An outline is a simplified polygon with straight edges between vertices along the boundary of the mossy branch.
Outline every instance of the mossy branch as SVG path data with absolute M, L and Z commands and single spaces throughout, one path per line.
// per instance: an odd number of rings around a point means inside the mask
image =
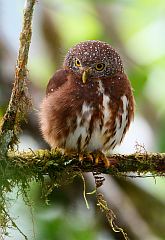
M 121 155 L 117 154 L 109 156 L 110 167 L 106 169 L 102 161 L 99 165 L 95 165 L 88 156 L 89 155 L 84 155 L 83 163 L 79 161 L 79 156 L 75 154 L 76 155 L 64 155 L 58 150 L 39 150 L 35 152 L 31 151 L 19 153 L 15 152 L 8 152 L 7 156 L 4 157 L 6 161 L 3 161 L 3 166 L 1 163 L 0 174 L 1 183 L 12 180 L 14 184 L 15 182 L 19 183 L 23 178 L 27 183 L 31 180 L 42 179 L 45 175 L 49 175 L 50 178 L 58 180 L 58 177 L 62 176 L 62 182 L 65 178 L 69 178 L 69 174 L 76 176 L 80 172 L 97 172 L 106 174 L 110 174 L 116 176 L 122 176 L 131 173 L 129 172 L 136 173 L 135 177 L 136 176 L 143 174 L 149 173 L 154 176 L 165 176 L 165 153 L 137 153 L 129 155 Z
M 1 152 L 6 152 L 9 146 L 13 147 L 13 143 L 17 143 L 18 137 L 17 137 L 20 130 L 20 124 L 27 119 L 25 116 L 31 105 L 31 101 L 29 97 L 27 86 L 27 66 L 29 49 L 31 40 L 32 32 L 32 27 L 31 29 L 33 11 L 36 0 L 27 0 L 24 8 L 23 25 L 22 30 L 20 36 L 20 45 L 15 71 L 15 78 L 11 96 L 8 107 L 4 116 L 1 126 L 1 130 L 0 132 L 1 138 L 0 140 Z

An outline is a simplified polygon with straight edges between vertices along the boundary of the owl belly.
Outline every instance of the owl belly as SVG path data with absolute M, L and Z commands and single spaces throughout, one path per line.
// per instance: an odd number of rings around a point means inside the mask
M 122 96 L 121 99 L 123 103 L 123 110 L 119 117 L 118 111 L 114 117 L 112 114 L 110 104 L 110 98 L 104 94 L 103 99 L 102 105 L 100 107 L 100 111 L 102 111 L 102 118 L 96 118 L 96 120 L 93 116 L 95 110 L 85 102 L 83 104 L 81 113 L 77 117 L 77 122 L 75 130 L 67 136 L 65 143 L 65 150 L 82 151 L 86 150 L 91 151 L 97 150 L 106 151 L 113 149 L 116 145 L 120 143 L 122 139 L 126 129 L 128 121 L 128 101 L 126 96 Z

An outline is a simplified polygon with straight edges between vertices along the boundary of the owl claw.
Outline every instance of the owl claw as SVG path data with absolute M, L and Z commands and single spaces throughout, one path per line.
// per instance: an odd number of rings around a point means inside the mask
M 84 159 L 84 154 L 83 153 L 79 153 L 79 161 L 82 163 Z
M 88 153 L 79 153 L 79 160 L 82 164 L 84 160 L 86 161 L 90 161 L 96 165 L 98 165 L 103 162 L 104 166 L 107 168 L 109 168 L 110 164 L 110 163 L 107 157 L 100 151 L 94 151 L 96 152 Z
M 93 157 L 91 153 L 79 153 L 79 160 L 81 163 L 85 160 L 88 160 L 93 162 L 94 161 Z
M 95 165 L 97 165 L 101 162 L 103 162 L 105 167 L 108 168 L 110 167 L 110 163 L 107 157 L 100 151 L 96 151 L 94 154 L 95 158 Z

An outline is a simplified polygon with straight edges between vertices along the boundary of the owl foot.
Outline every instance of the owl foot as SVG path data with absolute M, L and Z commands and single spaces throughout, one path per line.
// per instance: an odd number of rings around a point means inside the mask
M 83 153 L 79 153 L 79 161 L 82 162 L 85 160 L 88 160 L 93 162 L 94 161 L 92 153 L 83 152 L 85 153 L 81 152 Z
M 105 167 L 108 168 L 110 166 L 110 162 L 106 156 L 104 155 L 105 154 L 98 150 L 96 151 L 94 151 L 93 155 L 95 159 L 95 165 L 99 165 L 99 163 L 103 162 Z
M 85 161 L 90 161 L 96 165 L 98 165 L 102 162 L 103 162 L 105 167 L 108 168 L 110 165 L 110 163 L 106 156 L 100 151 L 99 150 L 89 153 L 79 153 L 79 160 L 82 164 L 84 160 Z

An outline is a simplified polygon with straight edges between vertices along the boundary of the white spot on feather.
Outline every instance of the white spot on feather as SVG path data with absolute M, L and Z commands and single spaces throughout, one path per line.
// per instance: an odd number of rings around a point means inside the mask
M 98 82 L 99 86 L 98 91 L 99 93 L 104 94 L 104 88 L 102 83 L 100 79 Z
M 85 117 L 88 123 L 90 121 L 93 108 L 89 105 L 87 105 L 84 101 L 82 108 L 82 112 L 81 110 L 82 118 L 85 114 Z
M 104 94 L 103 97 L 103 109 L 104 107 L 103 111 L 104 119 L 104 124 L 106 124 L 108 120 L 109 122 L 110 118 L 110 107 L 109 109 L 110 98 L 108 96 Z
M 116 127 L 115 131 L 116 133 L 110 140 L 107 144 L 106 147 L 106 149 L 110 148 L 110 146 L 113 142 L 115 139 L 115 143 L 112 146 L 112 147 L 115 146 L 120 143 L 121 139 L 122 139 L 123 133 L 128 121 L 127 117 L 128 113 L 128 100 L 126 96 L 124 94 L 121 98 L 121 99 L 123 103 L 123 112 L 121 118 L 121 124 L 119 119 L 120 118 L 116 117 Z
M 74 132 L 69 134 L 66 140 L 66 146 L 64 146 L 68 149 L 77 149 L 77 142 L 79 137 L 81 136 L 81 146 L 83 147 L 85 144 L 85 140 L 88 134 L 89 124 L 91 119 L 92 113 L 93 108 L 88 105 L 84 102 L 82 107 L 81 114 L 79 115 L 77 115 L 77 126 Z M 86 120 L 81 125 L 81 121 L 84 116 Z
M 87 149 L 91 150 L 89 151 L 98 150 L 96 149 L 102 150 L 103 148 L 104 143 L 106 140 L 106 136 L 104 134 L 108 127 L 105 127 L 105 125 L 110 119 L 111 114 L 109 106 L 110 99 L 107 95 L 103 94 L 103 126 L 101 130 L 100 127 L 101 121 L 97 121 L 94 127 L 94 132 L 93 130 L 92 136 Z M 102 87 L 100 87 L 102 84 L 99 86 L 102 91 L 104 94 L 104 88 Z

